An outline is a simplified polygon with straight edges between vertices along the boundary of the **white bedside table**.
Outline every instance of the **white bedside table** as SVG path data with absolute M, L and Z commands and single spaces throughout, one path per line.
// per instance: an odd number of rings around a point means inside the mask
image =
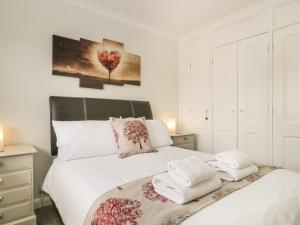
M 15 145 L 13 146 L 8 146 L 3 149 L 0 149 L 0 224 L 7 225 L 36 225 L 36 219 L 33 206 L 33 154 L 37 152 L 33 146 L 29 145 Z
M 191 134 L 177 133 L 179 134 L 175 134 L 171 135 L 171 137 L 173 141 L 173 146 L 182 148 L 191 150 L 195 150 L 195 134 Z

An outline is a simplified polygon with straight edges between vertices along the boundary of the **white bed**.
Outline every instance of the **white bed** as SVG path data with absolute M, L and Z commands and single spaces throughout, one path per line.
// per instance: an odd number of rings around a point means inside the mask
M 213 156 L 209 154 L 185 150 L 170 146 L 168 147 L 159 148 L 158 153 L 149 153 L 136 155 L 123 159 L 118 158 L 118 155 L 113 155 L 89 158 L 67 161 L 55 160 L 48 173 L 44 183 L 43 188 L 49 194 L 55 203 L 65 224 L 66 225 L 83 225 L 85 217 L 93 203 L 99 196 L 119 185 L 141 178 L 166 171 L 166 165 L 168 161 L 185 157 L 197 154 L 205 161 L 211 160 Z M 183 222 L 182 225 L 282 225 L 295 225 L 300 224 L 300 174 L 286 170 L 280 169 L 272 172 L 246 187 L 227 196 L 197 213 Z

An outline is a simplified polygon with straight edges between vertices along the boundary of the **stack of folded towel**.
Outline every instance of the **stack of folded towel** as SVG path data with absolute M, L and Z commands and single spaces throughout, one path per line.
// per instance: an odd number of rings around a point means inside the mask
M 220 175 L 221 179 L 229 181 L 238 181 L 258 171 L 258 169 L 256 165 L 254 165 L 249 156 L 244 153 L 237 150 L 233 150 L 229 151 L 220 153 L 215 156 L 216 161 L 214 161 L 208 162 L 209 165 L 218 171 L 219 176 Z
M 210 167 L 198 157 L 194 156 L 180 160 L 170 161 L 167 166 L 168 171 L 167 173 L 159 174 L 154 176 L 152 181 L 155 191 L 161 195 L 165 197 L 178 204 L 182 204 L 186 203 L 203 196 L 221 187 L 221 181 L 217 174 L 215 170 Z

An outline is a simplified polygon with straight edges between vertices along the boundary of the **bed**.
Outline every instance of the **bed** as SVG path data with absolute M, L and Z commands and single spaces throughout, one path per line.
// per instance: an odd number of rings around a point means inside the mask
M 164 172 L 168 161 L 195 155 L 199 156 L 205 161 L 211 161 L 214 155 L 167 146 L 158 149 L 158 153 L 150 153 L 134 155 L 121 160 L 116 154 L 112 155 L 67 161 L 63 161 L 58 158 L 54 159 L 53 163 L 46 177 L 43 188 L 52 198 L 65 225 L 82 225 L 89 210 L 96 199 L 101 195 L 115 187 L 134 180 Z M 184 221 L 182 225 L 263 225 L 279 225 L 300 224 L 300 174 L 282 169 L 277 169 L 244 188 L 229 195 L 193 215 Z M 51 120 L 104 120 L 111 116 L 135 117 L 144 116 L 148 119 L 152 119 L 152 112 L 149 102 L 118 100 L 50 97 Z M 53 156 L 57 155 L 55 134 L 51 124 L 51 151 Z

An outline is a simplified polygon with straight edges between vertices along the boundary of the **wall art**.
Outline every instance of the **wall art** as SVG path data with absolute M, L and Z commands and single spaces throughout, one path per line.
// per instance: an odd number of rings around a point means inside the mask
M 76 77 L 80 78 L 80 87 L 103 89 L 103 84 L 118 85 L 122 85 L 126 84 L 137 85 L 141 85 L 141 61 L 140 56 L 125 52 L 123 43 L 118 42 L 106 39 L 103 39 L 102 43 L 88 40 L 85 39 L 75 40 L 59 36 L 53 35 L 53 57 L 52 74 L 55 75 Z

